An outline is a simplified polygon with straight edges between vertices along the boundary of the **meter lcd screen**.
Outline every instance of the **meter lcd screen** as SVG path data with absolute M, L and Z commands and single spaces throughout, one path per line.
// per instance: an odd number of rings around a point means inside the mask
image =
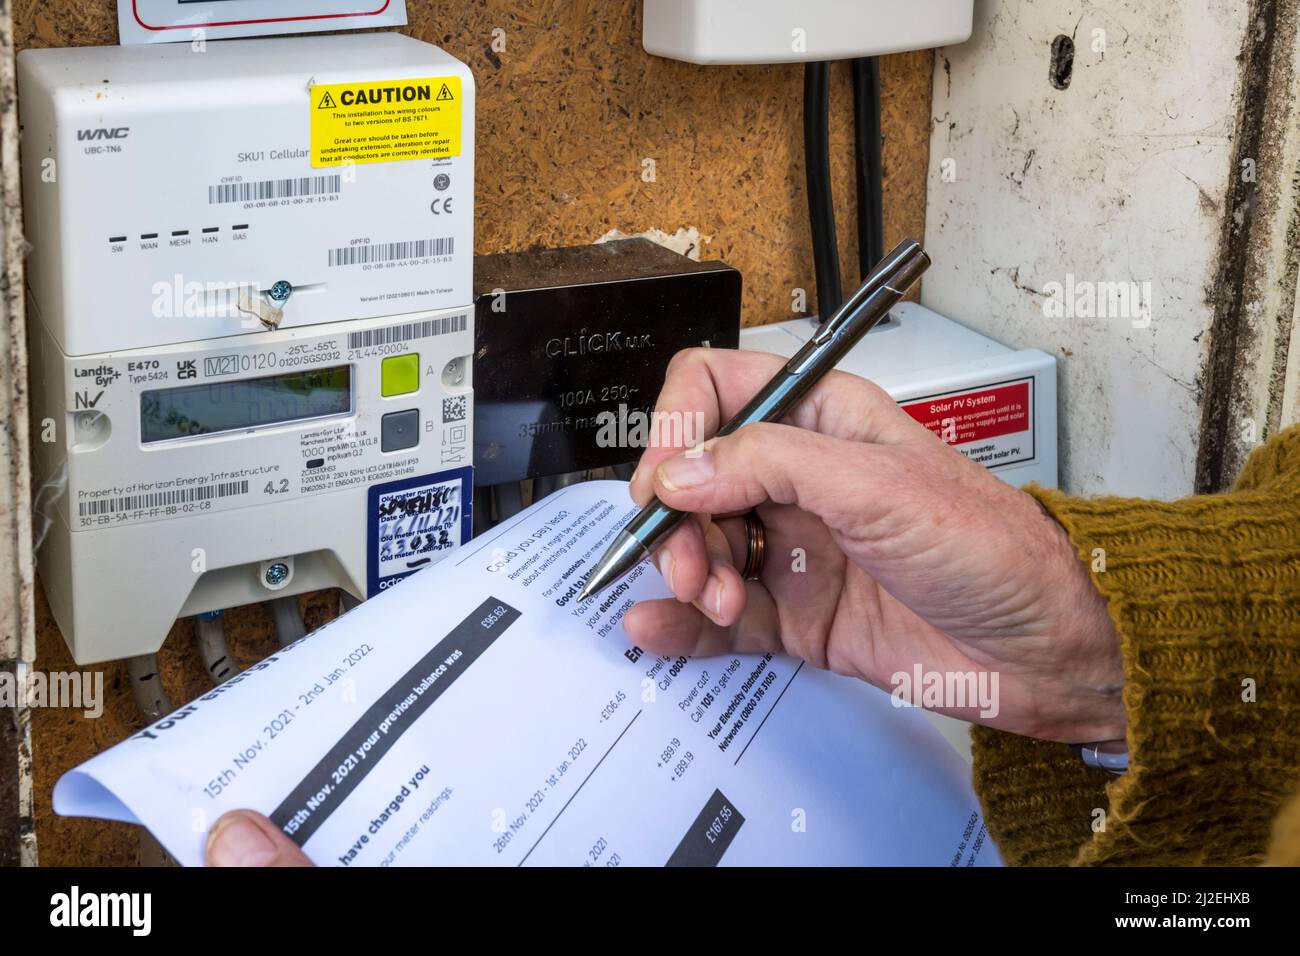
M 352 378 L 350 364 L 272 376 L 147 391 L 141 394 L 141 437 L 144 444 L 350 413 L 352 409 Z

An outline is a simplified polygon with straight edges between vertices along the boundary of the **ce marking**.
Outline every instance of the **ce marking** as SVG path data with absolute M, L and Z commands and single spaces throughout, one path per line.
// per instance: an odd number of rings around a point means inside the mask
M 452 206 L 453 198 L 446 198 L 444 199 L 435 199 L 431 204 L 431 210 L 434 215 L 440 215 L 444 213 L 449 214 L 453 213 Z

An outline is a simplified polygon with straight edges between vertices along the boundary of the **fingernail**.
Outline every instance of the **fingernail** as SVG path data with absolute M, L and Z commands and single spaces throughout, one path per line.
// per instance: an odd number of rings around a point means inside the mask
M 679 490 L 704 484 L 714 477 L 715 469 L 713 454 L 707 451 L 693 456 L 679 455 L 665 460 L 660 466 L 658 472 L 658 480 L 669 490 Z
M 695 605 L 711 620 L 716 624 L 722 625 L 722 607 L 723 587 L 722 578 L 711 572 L 706 580 L 704 589 Z
M 250 867 L 263 866 L 276 858 L 276 848 L 267 835 L 254 823 L 241 815 L 218 821 L 209 834 L 207 844 L 206 859 L 209 865 L 221 867 Z
M 662 548 L 657 557 L 657 563 L 660 571 L 670 590 L 675 594 L 673 587 L 674 574 L 675 570 L 675 561 L 667 548 Z

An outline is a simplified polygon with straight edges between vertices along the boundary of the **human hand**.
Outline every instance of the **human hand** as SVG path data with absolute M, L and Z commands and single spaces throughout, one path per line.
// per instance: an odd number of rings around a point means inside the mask
M 1032 499 L 958 453 L 910 417 L 878 385 L 838 371 L 824 378 L 781 424 L 754 424 L 693 450 L 653 447 L 644 452 L 630 489 L 639 505 L 656 495 L 665 505 L 696 514 L 668 537 L 654 557 L 675 598 L 640 602 L 623 619 L 634 643 L 657 654 L 703 656 L 781 651 L 891 691 L 896 673 L 997 673 L 996 715 L 980 715 L 978 707 L 939 706 L 937 710 L 1021 734 L 1071 743 L 1122 738 L 1126 722 L 1120 694 L 1124 680 L 1117 636 L 1106 606 L 1062 528 Z M 673 358 L 656 411 L 703 415 L 704 434 L 714 434 L 768 381 L 786 359 L 754 352 L 694 348 Z M 741 581 L 746 545 L 742 515 L 753 507 L 765 525 L 768 557 L 758 581 Z
M 251 810 L 235 810 L 222 815 L 209 830 L 205 853 L 205 864 L 212 867 L 309 867 L 314 865 L 301 849 L 265 816 Z

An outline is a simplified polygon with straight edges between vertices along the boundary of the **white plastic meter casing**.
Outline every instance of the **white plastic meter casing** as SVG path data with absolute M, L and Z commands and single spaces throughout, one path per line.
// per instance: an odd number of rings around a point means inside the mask
M 79 665 L 154 652 L 176 618 L 336 586 L 364 598 L 447 554 L 470 534 L 472 482 L 472 260 L 474 84 L 466 67 L 435 47 L 395 34 L 358 35 L 126 47 L 28 51 L 19 58 L 25 215 L 33 248 L 28 263 L 39 567 L 52 611 Z M 331 101 L 380 101 L 355 114 L 375 159 L 318 165 L 323 146 L 309 114 L 328 93 Z M 397 117 L 440 102 L 438 143 Z M 336 148 L 348 123 L 325 129 Z M 385 98 L 364 91 L 414 89 Z
M 208 42 L 197 52 L 189 43 L 31 50 L 18 55 L 25 225 L 31 245 L 27 279 L 48 330 L 66 354 L 80 355 L 244 334 L 256 317 L 237 309 L 238 294 L 248 288 L 258 297 L 282 280 L 294 288 L 283 308 L 282 328 L 466 305 L 472 301 L 473 80 L 466 66 L 434 46 L 397 34 L 370 34 Z M 436 101 L 448 77 L 459 81 L 460 94 L 445 107 L 460 117 L 459 154 L 442 158 L 313 165 L 312 118 L 324 116 L 313 88 L 390 82 L 396 102 L 378 102 L 359 128 L 400 142 L 403 127 L 381 114 Z M 429 100 L 400 100 L 407 87 Z

